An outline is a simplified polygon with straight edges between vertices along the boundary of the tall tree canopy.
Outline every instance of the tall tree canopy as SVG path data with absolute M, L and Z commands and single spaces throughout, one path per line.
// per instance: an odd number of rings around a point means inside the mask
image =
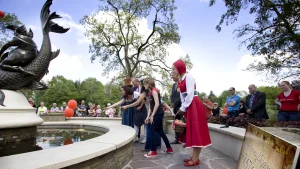
M 7 42 L 7 41 L 11 36 L 13 32 L 10 30 L 5 28 L 9 25 L 16 25 L 16 26 L 21 24 L 21 23 L 18 19 L 18 17 L 14 14 L 9 13 L 5 13 L 5 14 L 4 18 L 0 18 L 0 33 L 1 31 L 0 38 L 0 49 L 4 43 Z
M 300 1 L 298 0 L 224 0 L 227 11 L 222 15 L 219 23 L 216 27 L 217 31 L 221 31 L 221 27 L 224 23 L 227 25 L 234 23 L 237 19 L 242 9 L 249 9 L 249 13 L 256 16 L 253 24 L 245 24 L 234 31 L 235 35 L 239 38 L 243 38 L 241 45 L 247 45 L 247 49 L 251 51 L 253 55 L 259 55 L 260 60 L 249 65 L 248 70 L 264 72 L 277 80 L 285 78 L 295 79 L 299 78 L 300 74 Z M 214 5 L 217 0 L 210 0 L 210 6 Z
M 174 43 L 179 43 L 180 39 L 178 32 L 178 26 L 175 22 L 174 15 L 174 11 L 176 7 L 174 4 L 174 0 L 131 0 L 100 0 L 101 4 L 98 11 L 90 16 L 84 16 L 81 22 L 86 29 L 86 36 L 91 40 L 90 53 L 92 53 L 91 60 L 100 59 L 100 63 L 104 66 L 104 74 L 117 70 L 123 73 L 124 76 L 131 77 L 139 77 L 152 76 L 154 72 L 160 74 L 158 75 L 166 76 L 171 69 L 167 64 L 166 66 L 167 47 Z M 147 20 L 152 20 L 150 30 L 148 29 Z

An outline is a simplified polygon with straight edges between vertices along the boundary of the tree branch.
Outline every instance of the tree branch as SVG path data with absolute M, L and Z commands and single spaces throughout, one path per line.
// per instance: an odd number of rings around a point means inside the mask
M 148 36 L 146 40 L 138 49 L 137 56 L 137 60 L 139 59 L 140 53 L 144 46 L 147 45 L 150 39 L 154 34 L 156 27 L 156 25 L 158 17 L 158 12 L 163 8 L 161 7 L 160 9 L 156 9 L 155 19 L 154 20 L 152 26 L 152 31 L 149 36 Z M 134 70 L 137 66 L 137 61 L 136 63 L 133 67 L 132 71 L 134 71 Z M 156 8 L 155 5 L 154 8 Z
M 122 26 L 121 22 L 118 8 L 114 6 L 110 0 L 106 1 L 108 2 L 108 4 L 112 6 L 116 11 L 118 20 L 117 21 L 117 22 L 119 26 L 120 31 L 125 42 L 125 46 L 127 43 L 126 39 L 122 30 Z
M 300 47 L 300 41 L 297 37 L 295 33 L 289 23 L 286 19 L 286 18 L 282 16 L 282 15 L 277 8 L 274 3 L 269 0 L 267 2 L 273 5 L 265 5 L 268 6 L 272 7 L 272 8 L 277 15 L 284 23 L 285 27 L 289 33 L 296 43 L 297 43 L 298 47 Z

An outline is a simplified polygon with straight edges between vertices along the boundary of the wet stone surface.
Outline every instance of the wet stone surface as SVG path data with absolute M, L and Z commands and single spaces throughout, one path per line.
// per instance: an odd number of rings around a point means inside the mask
M 184 166 L 183 159 L 190 157 L 191 153 L 192 153 L 192 149 L 183 148 L 181 144 L 171 144 L 172 148 L 173 148 L 174 152 L 173 154 L 167 154 L 163 152 L 166 148 L 162 140 L 162 148 L 157 150 L 158 152 L 158 156 L 153 158 L 145 158 L 144 155 L 147 152 L 141 152 L 144 148 L 144 144 L 134 143 L 133 157 L 131 160 L 123 169 L 180 169 L 189 168 Z M 200 165 L 192 167 L 188 167 L 190 168 L 213 169 L 236 169 L 237 161 L 218 151 L 209 147 L 202 149 L 200 156 L 200 161 L 201 161 Z M 167 135 L 171 143 L 174 139 L 175 136 Z M 140 140 L 142 140 L 142 136 Z

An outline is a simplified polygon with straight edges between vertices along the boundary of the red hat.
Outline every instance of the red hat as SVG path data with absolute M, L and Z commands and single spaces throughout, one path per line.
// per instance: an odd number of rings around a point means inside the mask
M 184 62 L 182 62 L 184 61 L 180 59 L 175 62 L 173 64 L 177 70 L 179 74 L 183 74 L 186 73 L 186 66 Z

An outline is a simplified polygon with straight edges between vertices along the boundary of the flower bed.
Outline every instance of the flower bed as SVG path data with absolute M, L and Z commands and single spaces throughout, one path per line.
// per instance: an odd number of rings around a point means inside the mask
M 237 117 L 229 118 L 225 116 L 221 116 L 217 117 L 212 117 L 208 119 L 208 123 L 223 124 L 227 124 L 230 126 L 238 127 L 243 128 L 247 128 L 248 124 L 250 123 L 256 126 L 261 127 L 281 127 L 296 128 L 300 128 L 300 121 L 283 122 L 271 121 L 272 120 L 258 119 L 251 118 Z

